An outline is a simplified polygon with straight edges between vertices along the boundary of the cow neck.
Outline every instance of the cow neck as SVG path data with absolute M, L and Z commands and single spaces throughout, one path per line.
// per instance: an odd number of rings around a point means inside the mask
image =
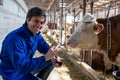
M 108 56 L 111 61 L 115 62 L 116 58 L 118 55 L 119 52 L 120 54 L 120 42 L 118 38 L 120 36 L 118 36 L 120 33 L 120 26 L 119 28 L 120 22 L 119 24 L 120 20 L 120 15 L 116 15 L 118 16 L 115 16 L 108 19 L 112 22 L 111 25 L 111 46 L 110 50 L 108 54 Z M 99 34 L 98 35 L 98 45 L 100 45 L 100 48 L 105 51 L 107 51 L 107 29 L 106 22 L 107 24 L 107 19 L 100 19 L 99 18 L 98 23 L 102 23 L 104 26 L 104 30 Z

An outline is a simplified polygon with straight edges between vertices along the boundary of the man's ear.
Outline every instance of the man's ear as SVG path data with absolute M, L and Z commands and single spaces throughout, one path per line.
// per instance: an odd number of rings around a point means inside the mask
M 103 24 L 97 24 L 93 27 L 96 34 L 99 34 L 104 28 Z
M 26 21 L 29 21 L 29 18 L 27 18 Z

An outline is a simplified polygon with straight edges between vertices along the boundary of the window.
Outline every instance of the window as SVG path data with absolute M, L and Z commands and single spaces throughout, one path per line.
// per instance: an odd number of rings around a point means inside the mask
M 3 0 L 0 0 L 0 5 L 3 5 Z

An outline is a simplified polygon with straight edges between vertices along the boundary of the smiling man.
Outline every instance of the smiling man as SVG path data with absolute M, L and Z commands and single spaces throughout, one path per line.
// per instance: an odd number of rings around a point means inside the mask
M 25 23 L 19 28 L 9 33 L 4 40 L 2 44 L 1 55 L 0 53 L 1 61 L 1 65 L 0 63 L 1 69 L 1 74 L 4 80 L 42 80 L 40 79 L 46 80 L 46 79 L 50 73 L 53 69 L 54 68 L 53 63 L 55 63 L 56 60 L 57 62 L 57 58 L 54 58 L 54 57 L 60 50 L 60 48 L 50 47 L 46 42 L 40 33 L 40 29 L 41 29 L 43 24 L 45 23 L 46 19 L 46 15 L 43 10 L 37 7 L 34 7 L 29 10 L 27 14 Z M 40 51 L 38 52 L 45 54 L 42 56 L 37 58 L 33 58 L 34 55 L 36 50 Z M 37 73 L 38 71 L 38 75 L 37 77 L 32 73 Z M 56 66 L 59 66 L 56 62 L 55 67 Z M 52 62 L 53 57 L 54 59 Z

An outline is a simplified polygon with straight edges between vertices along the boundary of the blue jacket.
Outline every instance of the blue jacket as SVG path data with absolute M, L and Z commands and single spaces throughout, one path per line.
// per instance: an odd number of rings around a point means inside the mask
M 23 24 L 23 26 L 13 31 L 7 35 L 2 44 L 1 55 L 0 53 L 1 59 L 1 63 L 0 68 L 1 66 L 1 70 L 0 72 L 3 74 L 1 74 L 4 80 L 37 80 L 37 78 L 30 73 L 36 71 L 43 69 L 46 65 L 45 57 L 44 56 L 36 58 L 33 58 L 33 54 L 34 55 L 36 50 L 37 50 L 42 53 L 45 54 L 47 53 L 50 48 L 50 47 L 43 38 L 41 34 L 39 33 L 35 35 L 32 35 L 26 26 L 26 24 Z

